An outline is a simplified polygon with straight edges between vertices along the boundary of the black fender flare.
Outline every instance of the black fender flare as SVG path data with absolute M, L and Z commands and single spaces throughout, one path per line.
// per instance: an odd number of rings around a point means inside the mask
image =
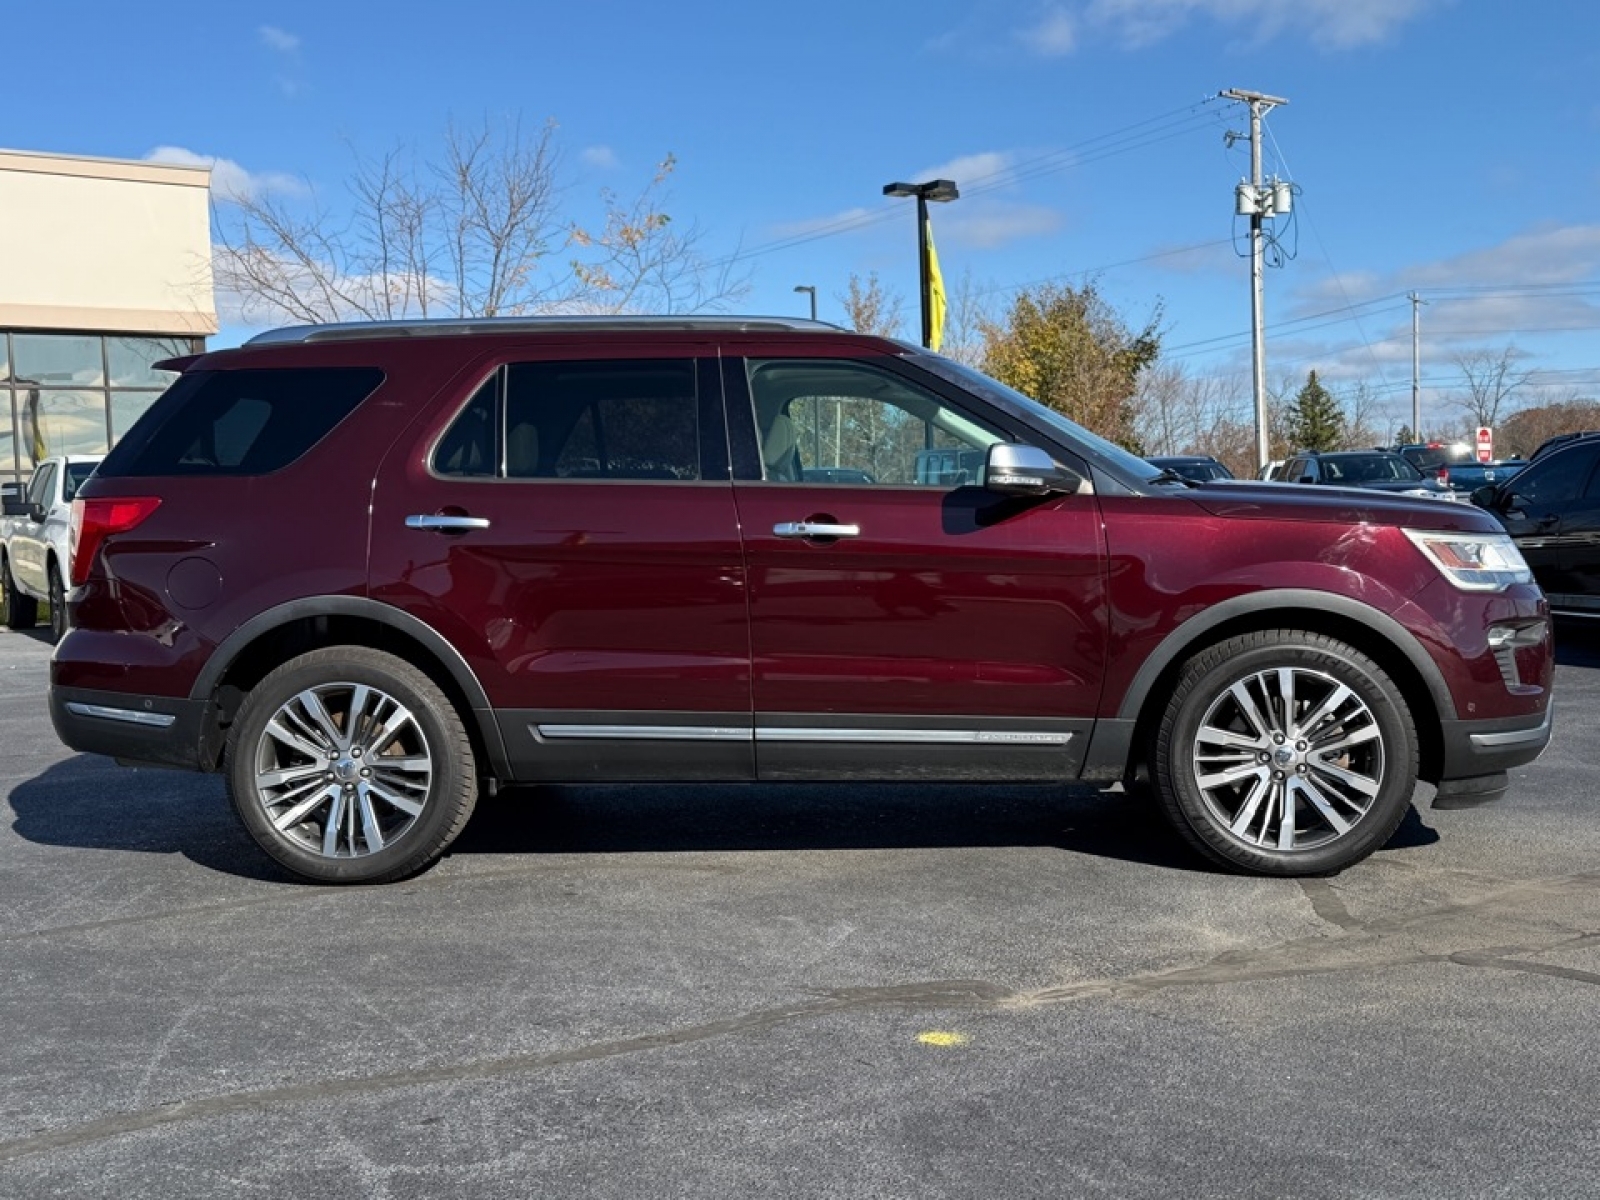
M 466 698 L 490 759 L 490 770 L 499 778 L 509 778 L 509 769 L 503 740 L 485 689 L 458 649 L 432 626 L 402 610 L 367 597 L 348 595 L 324 595 L 291 600 L 256 615 L 229 634 L 212 654 L 191 688 L 190 699 L 209 703 L 227 672 L 245 648 L 275 629 L 301 619 L 330 616 L 345 616 L 370 620 L 389 627 L 417 641 L 435 658 Z

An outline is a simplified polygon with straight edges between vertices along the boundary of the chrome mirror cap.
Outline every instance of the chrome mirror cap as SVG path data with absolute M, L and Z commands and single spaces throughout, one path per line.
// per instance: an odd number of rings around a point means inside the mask
M 1077 474 L 1058 465 L 1048 452 L 1033 446 L 1001 443 L 990 447 L 986 457 L 983 487 L 987 490 L 1008 495 L 1039 496 L 1054 493 L 1078 491 L 1083 481 Z

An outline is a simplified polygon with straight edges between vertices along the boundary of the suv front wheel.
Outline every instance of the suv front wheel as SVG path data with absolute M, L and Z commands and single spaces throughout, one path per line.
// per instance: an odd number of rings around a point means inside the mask
M 418 873 L 439 858 L 471 817 L 478 787 L 473 750 L 458 712 L 431 679 L 399 658 L 363 646 L 320 649 L 297 657 L 270 673 L 248 694 L 229 733 L 224 771 L 231 801 L 245 828 L 267 853 L 295 874 L 323 883 L 382 883 Z
M 1205 650 L 1186 664 L 1157 731 L 1151 771 L 1164 812 L 1182 836 L 1205 855 L 1235 869 L 1282 876 L 1330 874 L 1358 862 L 1387 842 L 1407 812 L 1418 777 L 1418 740 L 1410 713 L 1394 681 L 1366 655 L 1331 637 L 1303 631 L 1270 630 L 1236 637 Z

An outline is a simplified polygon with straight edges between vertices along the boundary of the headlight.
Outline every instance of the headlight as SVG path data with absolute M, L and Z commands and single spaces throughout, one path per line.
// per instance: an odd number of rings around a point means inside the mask
M 1405 529 L 1404 533 L 1455 587 L 1469 591 L 1497 591 L 1514 584 L 1532 582 L 1532 573 L 1509 534 L 1467 534 Z

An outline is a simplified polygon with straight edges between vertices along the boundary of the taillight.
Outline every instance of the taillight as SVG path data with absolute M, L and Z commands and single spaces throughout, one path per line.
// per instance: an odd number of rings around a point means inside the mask
M 87 581 L 93 559 L 106 537 L 131 530 L 148 518 L 162 502 L 157 496 L 108 498 L 74 498 L 71 509 L 69 543 L 71 556 L 71 581 L 74 586 L 80 586 Z
M 1439 483 L 1444 484 L 1448 484 L 1449 476 L 1449 471 L 1448 466 L 1441 465 L 1438 470 L 1437 477 Z

